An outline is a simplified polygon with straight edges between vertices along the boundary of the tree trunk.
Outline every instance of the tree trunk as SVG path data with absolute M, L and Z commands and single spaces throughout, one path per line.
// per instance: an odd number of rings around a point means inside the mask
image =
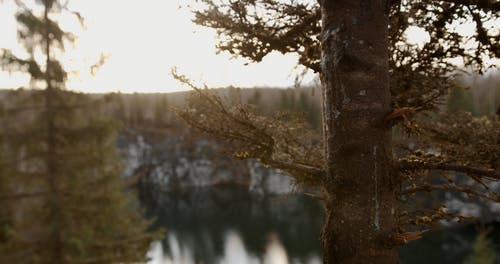
M 395 189 L 397 182 L 392 169 L 391 135 L 390 127 L 385 124 L 384 118 L 390 111 L 390 97 L 388 63 L 388 17 L 385 0 L 321 0 L 322 20 L 322 33 L 321 37 L 322 49 L 321 77 L 322 81 L 325 154 L 327 165 L 327 174 L 324 185 L 324 191 L 326 195 L 323 234 L 323 243 L 324 263 L 398 263 L 397 251 L 390 241 L 397 228 L 395 212 L 397 204 Z
M 46 155 L 47 175 L 46 175 L 49 187 L 50 194 L 48 202 L 49 212 L 49 221 L 52 226 L 49 237 L 49 258 L 52 262 L 61 264 L 66 263 L 64 257 L 62 223 L 62 210 L 61 206 L 58 174 L 56 167 L 56 149 L 54 115 L 54 88 L 52 84 L 51 53 L 51 42 L 50 27 L 49 12 L 52 6 L 52 1 L 44 1 L 44 14 L 45 30 L 44 34 L 46 59 L 45 80 L 46 84 L 45 97 L 45 102 L 47 133 L 47 151 Z

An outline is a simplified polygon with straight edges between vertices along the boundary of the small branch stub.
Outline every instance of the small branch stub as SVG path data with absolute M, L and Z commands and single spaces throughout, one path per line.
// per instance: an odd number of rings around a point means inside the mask
M 423 230 L 421 231 L 420 231 L 400 233 L 393 235 L 393 241 L 395 245 L 403 245 L 408 243 L 412 241 L 418 240 L 418 239 L 422 238 L 423 234 L 424 234 L 430 230 Z

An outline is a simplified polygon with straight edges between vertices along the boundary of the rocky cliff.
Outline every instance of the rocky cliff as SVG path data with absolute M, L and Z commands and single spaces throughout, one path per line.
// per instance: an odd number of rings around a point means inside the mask
M 243 187 L 251 191 L 264 194 L 281 194 L 291 192 L 293 188 L 293 183 L 291 178 L 274 169 L 266 168 L 254 160 L 239 160 L 229 157 L 218 143 L 208 139 L 187 134 L 172 132 L 165 132 L 160 135 L 150 135 L 127 129 L 119 136 L 118 147 L 123 154 L 124 177 L 138 177 L 141 183 L 146 183 L 150 186 L 163 190 L 181 189 L 197 187 L 219 186 L 223 185 Z
M 185 132 L 177 132 L 166 130 L 160 134 L 141 133 L 135 130 L 127 129 L 120 135 L 118 147 L 124 155 L 124 176 L 129 177 L 136 176 L 142 184 L 147 184 L 148 188 L 164 191 L 197 187 L 224 186 L 235 186 L 254 192 L 262 194 L 283 194 L 292 192 L 295 188 L 292 179 L 279 171 L 265 167 L 256 160 L 240 160 L 229 157 L 230 153 L 225 152 L 224 148 L 219 142 Z M 460 193 L 449 192 L 442 194 L 425 197 L 424 206 L 434 207 L 444 203 L 447 209 L 454 212 L 459 212 L 463 215 L 470 215 L 478 217 L 483 222 L 500 221 L 500 204 L 467 197 Z M 500 183 L 491 183 L 490 189 L 500 191 Z

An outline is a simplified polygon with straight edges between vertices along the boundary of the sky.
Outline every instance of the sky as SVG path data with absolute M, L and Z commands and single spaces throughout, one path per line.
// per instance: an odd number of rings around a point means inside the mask
M 297 68 L 297 57 L 291 54 L 287 55 L 276 53 L 269 54 L 261 63 L 250 63 L 246 65 L 249 61 L 239 58 L 233 58 L 227 53 L 216 54 L 216 36 L 214 30 L 195 25 L 191 22 L 192 14 L 184 5 L 190 1 L 182 0 L 82 0 L 69 2 L 70 8 L 81 12 L 86 21 L 86 29 L 81 29 L 72 17 L 61 17 L 62 27 L 75 32 L 78 36 L 78 40 L 73 46 L 67 47 L 62 62 L 72 73 L 66 85 L 68 88 L 85 92 L 169 92 L 189 89 L 172 78 L 170 71 L 175 66 L 178 72 L 185 75 L 199 83 L 204 83 L 211 87 L 233 86 L 244 87 L 264 86 L 281 87 L 289 87 L 294 85 L 295 78 L 304 68 Z M 17 42 L 17 26 L 14 15 L 17 7 L 13 4 L 14 0 L 0 0 L 0 47 L 23 53 Z M 0 72 L 0 88 L 14 88 L 29 84 L 29 76 L 17 73 Z M 107 56 L 106 62 L 93 77 L 88 71 L 72 72 L 79 69 L 86 69 L 99 59 L 101 53 Z M 304 79 L 305 83 L 311 82 L 315 76 L 310 72 Z
M 61 25 L 64 29 L 74 32 L 78 37 L 76 43 L 66 48 L 66 52 L 59 57 L 70 74 L 66 86 L 70 89 L 86 92 L 170 92 L 190 89 L 172 78 L 170 71 L 175 66 L 178 72 L 201 84 L 206 84 L 210 87 L 223 87 L 232 85 L 239 87 L 290 87 L 294 85 L 296 77 L 305 69 L 297 65 L 298 57 L 293 54 L 284 55 L 272 52 L 259 63 L 253 63 L 241 58 L 233 58 L 228 52 L 216 54 L 216 35 L 214 30 L 194 25 L 191 21 L 193 15 L 185 5 L 195 0 L 71 0 L 68 5 L 71 9 L 81 12 L 86 22 L 85 28 L 81 28 L 75 18 L 70 16 L 60 16 Z M 22 55 L 22 49 L 17 42 L 17 24 L 15 20 L 16 6 L 13 0 L 0 0 L 0 48 L 10 49 Z M 0 71 L 0 88 L 14 88 L 29 85 L 29 76 L 19 73 Z M 420 44 L 429 39 L 428 35 L 424 30 L 415 27 L 407 29 L 408 42 Z M 107 57 L 106 62 L 94 76 L 87 69 L 99 59 L 102 53 Z M 464 34 L 473 34 L 474 24 L 466 24 L 457 29 Z M 303 84 L 312 84 L 316 76 L 310 70 L 303 80 Z M 43 54 L 38 54 L 39 59 L 43 62 Z M 23 0 L 28 3 L 35 0 Z

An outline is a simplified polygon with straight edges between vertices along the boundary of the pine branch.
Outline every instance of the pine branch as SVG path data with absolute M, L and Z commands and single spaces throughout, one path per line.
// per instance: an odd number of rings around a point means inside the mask
M 263 162 L 274 168 L 282 170 L 288 172 L 299 172 L 306 175 L 309 175 L 310 178 L 324 178 L 326 174 L 326 172 L 322 169 L 317 168 L 309 165 L 301 164 L 293 162 L 285 162 L 277 160 L 263 160 Z
M 500 196 L 497 194 L 489 192 L 484 193 L 469 186 L 461 186 L 449 184 L 441 184 L 437 185 L 429 184 L 423 184 L 423 185 L 411 187 L 404 189 L 399 193 L 402 195 L 407 195 L 414 194 L 420 192 L 444 191 L 455 191 L 459 192 L 464 193 L 470 196 L 474 196 L 488 200 L 491 200 L 496 202 L 500 202 Z
M 304 135 L 309 133 L 303 123 L 298 122 L 293 125 L 284 123 L 281 117 L 271 118 L 259 116 L 244 105 L 229 106 L 225 104 L 219 96 L 206 89 L 202 89 L 193 84 L 187 77 L 176 73 L 174 68 L 172 73 L 176 79 L 194 89 L 195 93 L 189 102 L 193 105 L 191 109 L 177 109 L 177 114 L 190 126 L 202 132 L 233 143 L 232 151 L 235 157 L 243 159 L 254 158 L 266 165 L 284 171 L 294 178 L 299 182 L 306 182 L 312 184 L 319 183 L 325 174 L 321 167 L 321 157 L 314 159 L 314 155 L 320 152 L 309 142 L 310 138 Z
M 399 166 L 400 170 L 404 171 L 421 170 L 433 170 L 452 171 L 475 175 L 497 180 L 500 179 L 500 174 L 496 172 L 492 169 L 487 169 L 472 167 L 464 165 L 453 164 L 441 163 L 433 163 L 418 161 L 414 162 L 402 159 L 399 162 Z
M 480 9 L 482 9 L 486 11 L 499 12 L 500 12 L 500 1 L 484 0 L 437 0 L 433 2 L 443 2 L 456 4 L 461 5 L 470 6 L 474 6 Z
M 407 225 L 422 226 L 427 226 L 439 221 L 443 220 L 450 221 L 456 219 L 459 223 L 466 219 L 471 219 L 475 217 L 471 216 L 464 216 L 456 213 L 452 213 L 446 212 L 445 206 L 441 207 L 436 209 L 421 209 L 410 211 L 401 211 L 399 214 L 399 218 L 398 225 L 402 227 Z

